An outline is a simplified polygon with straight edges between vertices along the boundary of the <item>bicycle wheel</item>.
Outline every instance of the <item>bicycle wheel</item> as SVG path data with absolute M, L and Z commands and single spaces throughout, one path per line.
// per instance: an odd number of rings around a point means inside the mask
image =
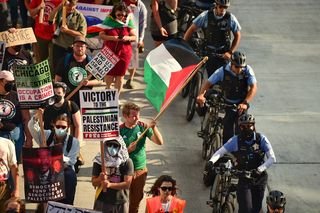
M 232 203 L 229 202 L 225 202 L 222 207 L 222 209 L 221 213 L 233 213 L 234 212 L 234 208 L 232 204 Z
M 209 160 L 214 153 L 215 152 L 221 147 L 222 143 L 220 134 L 216 133 L 215 133 L 211 141 L 210 141 L 208 149 L 210 150 L 208 156 L 207 160 Z
M 199 93 L 201 85 L 201 75 L 198 71 L 198 73 L 196 73 L 191 81 L 190 87 L 189 90 L 189 97 L 187 107 L 187 112 L 186 117 L 187 121 L 191 121 L 193 118 L 195 112 L 196 104 L 196 99 Z
M 221 184 L 221 175 L 219 174 L 218 173 L 215 177 L 214 183 L 211 189 L 210 194 L 210 198 L 212 199 L 213 203 L 213 213 L 220 213 L 221 211 L 221 197 L 220 199 L 222 185 Z
M 202 159 L 206 160 L 207 159 L 207 155 L 209 148 L 210 133 L 211 133 L 210 131 L 212 123 L 210 120 L 211 119 L 208 119 L 204 129 L 202 129 L 203 134 L 204 133 L 203 137 L 202 148 Z M 207 116 L 206 114 L 205 116 Z
M 187 97 L 189 93 L 190 83 L 190 82 L 182 89 L 181 94 L 183 98 Z

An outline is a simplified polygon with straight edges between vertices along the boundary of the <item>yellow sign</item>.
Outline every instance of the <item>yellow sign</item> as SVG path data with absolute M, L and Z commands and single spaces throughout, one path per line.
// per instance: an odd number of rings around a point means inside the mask
M 30 27 L 31 28 L 26 28 L 16 29 L 16 31 L 12 33 L 8 31 L 6 31 L 0 32 L 0 41 L 4 41 L 6 43 L 6 47 L 14 46 L 19 45 L 38 42 L 37 41 L 32 28 Z

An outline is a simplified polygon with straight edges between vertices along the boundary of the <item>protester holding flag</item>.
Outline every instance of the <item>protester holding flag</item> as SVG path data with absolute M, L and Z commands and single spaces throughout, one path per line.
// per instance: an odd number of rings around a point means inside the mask
M 55 15 L 54 24 L 54 29 L 55 29 L 53 38 L 52 43 L 53 41 L 53 60 L 54 72 L 58 71 L 57 70 L 57 65 L 60 59 L 64 57 L 66 53 L 71 52 L 73 43 L 76 36 L 85 36 L 87 29 L 87 24 L 84 15 L 76 9 L 77 0 L 66 0 L 64 5 L 60 8 Z M 63 16 L 63 7 L 65 7 L 66 13 L 66 17 L 61 17 Z M 66 25 L 62 24 L 64 18 L 66 19 Z
M 144 191 L 143 191 L 147 176 L 146 155 L 146 137 L 156 144 L 161 145 L 163 144 L 163 139 L 161 134 L 156 126 L 156 121 L 152 120 L 149 125 L 140 121 L 139 122 L 140 114 L 140 107 L 133 103 L 129 102 L 122 107 L 122 112 L 124 120 L 124 123 L 120 125 L 120 134 L 123 138 L 125 142 L 128 149 L 129 155 L 133 162 L 134 166 L 134 175 L 130 189 L 130 213 L 138 213 L 139 205 L 142 199 L 143 199 Z M 139 137 L 144 131 L 146 131 L 143 137 Z M 137 141 L 138 138 L 140 139 Z
M 20 108 L 20 101 L 19 103 L 17 92 L 13 90 L 14 86 L 14 76 L 10 71 L 2 70 L 0 73 L 0 119 L 1 117 L 0 126 L 0 137 L 4 137 L 12 140 L 15 145 L 17 161 L 20 163 L 21 157 L 21 153 L 24 142 L 26 146 L 30 146 L 32 143 L 32 137 L 29 131 L 28 126 L 28 122 L 30 119 L 30 115 L 29 110 Z
M 19 176 L 15 150 L 14 145 L 10 140 L 6 139 L 7 138 L 0 137 L 0 212 L 5 212 L 5 202 L 11 198 L 12 197 L 19 197 L 19 191 L 18 176 Z M 8 181 L 10 175 L 12 176 L 13 184 L 13 190 L 10 186 L 10 184 Z
M 135 35 L 133 22 L 130 15 L 128 15 L 128 8 L 123 2 L 114 6 L 109 16 L 104 20 L 103 24 L 105 27 L 105 29 L 99 33 L 100 38 L 104 41 L 104 46 L 108 46 L 121 60 L 110 70 L 105 77 L 105 81 L 108 89 L 110 89 L 112 83 L 114 83 L 114 87 L 118 90 L 119 96 L 121 91 L 124 77 L 125 74 L 130 62 L 132 54 L 132 49 L 131 42 L 136 41 L 136 35 Z
M 96 193 L 95 197 L 94 210 L 105 212 L 109 212 L 128 213 L 129 211 L 129 189 L 132 179 L 134 173 L 134 169 L 132 161 L 129 157 L 127 149 L 122 137 L 120 137 L 113 139 L 105 139 L 103 143 L 103 149 L 101 153 L 105 153 L 103 157 L 99 152 L 93 161 L 92 178 L 91 180 L 94 187 L 98 187 Z M 106 171 L 103 170 L 102 165 L 106 167 Z
M 54 129 L 50 130 L 44 130 L 45 138 L 46 141 L 42 141 L 41 133 L 41 129 L 39 125 L 40 116 L 43 116 L 43 111 L 44 110 L 40 109 L 29 122 L 28 126 L 33 137 L 36 142 L 42 146 L 53 146 L 56 144 L 63 143 L 63 157 L 64 167 L 65 185 L 65 189 L 66 195 L 65 199 L 59 201 L 59 202 L 67 204 L 73 205 L 76 190 L 77 180 L 76 174 L 74 170 L 74 166 L 77 160 L 77 158 L 80 148 L 78 139 L 68 134 L 68 130 L 70 126 L 70 121 L 67 115 L 65 114 L 60 115 L 54 119 L 52 123 Z

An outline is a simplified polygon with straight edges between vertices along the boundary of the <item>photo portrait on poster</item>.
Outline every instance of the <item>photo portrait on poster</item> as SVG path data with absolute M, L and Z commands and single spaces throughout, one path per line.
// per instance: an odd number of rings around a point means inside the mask
M 55 201 L 63 199 L 65 197 L 64 182 L 63 148 L 63 144 L 57 144 L 51 147 L 33 148 L 23 148 L 23 168 L 24 172 L 25 192 L 25 197 L 26 201 L 31 202 L 38 202 Z

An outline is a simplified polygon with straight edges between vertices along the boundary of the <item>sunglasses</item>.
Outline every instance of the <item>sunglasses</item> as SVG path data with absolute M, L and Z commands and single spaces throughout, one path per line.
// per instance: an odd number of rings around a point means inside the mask
M 119 145 L 115 144 L 107 144 L 106 146 L 108 147 L 119 148 Z
M 56 125 L 55 124 L 55 128 L 60 129 L 66 129 L 67 127 L 68 126 Z
M 252 124 L 241 124 L 240 127 L 245 128 L 250 128 L 254 125 Z
M 116 14 L 116 17 L 127 17 L 127 15 L 121 14 Z
M 176 188 L 172 187 L 161 187 L 159 188 L 163 191 L 168 191 L 166 190 L 171 191 Z

